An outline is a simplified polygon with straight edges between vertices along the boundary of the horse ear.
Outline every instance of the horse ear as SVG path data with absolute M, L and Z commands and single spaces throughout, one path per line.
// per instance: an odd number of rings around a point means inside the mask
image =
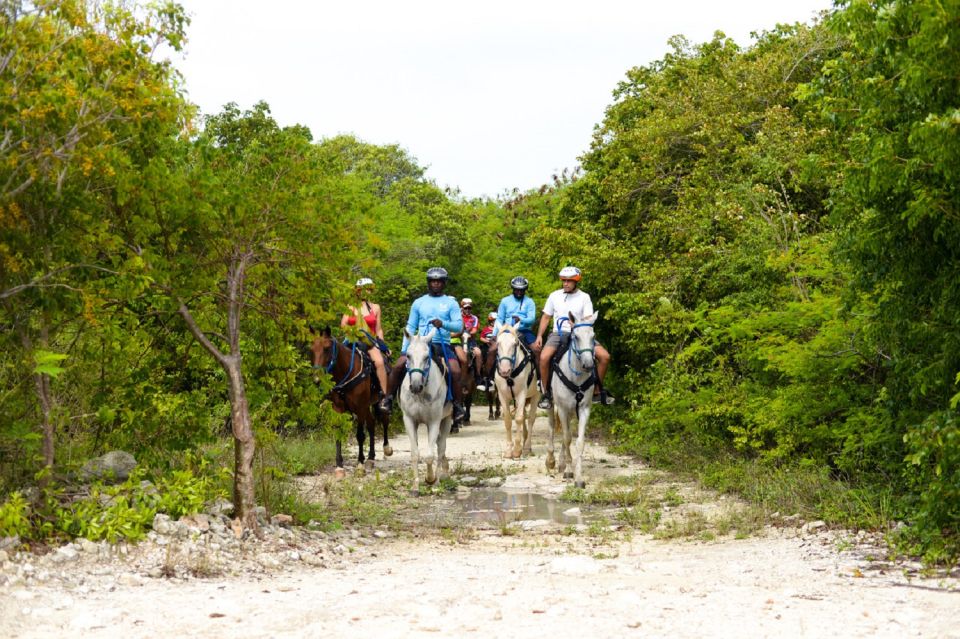
M 407 340 L 411 340 L 413 336 L 405 326 L 404 329 L 404 335 Z
M 569 313 L 569 319 L 571 326 L 575 325 L 577 323 L 575 319 L 574 315 L 571 310 Z
M 583 321 L 584 323 L 593 324 L 595 323 L 598 316 L 598 312 L 595 311 L 594 313 L 587 317 L 585 317 Z
M 432 341 L 433 338 L 437 332 L 437 330 L 434 326 L 424 337 L 428 342 Z

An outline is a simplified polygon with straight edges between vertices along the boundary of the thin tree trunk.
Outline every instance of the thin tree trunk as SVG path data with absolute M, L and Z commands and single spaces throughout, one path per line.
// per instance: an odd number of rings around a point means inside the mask
M 218 362 L 227 374 L 231 407 L 232 432 L 235 440 L 234 503 L 235 515 L 243 527 L 258 531 L 255 507 L 255 486 L 253 474 L 255 443 L 242 371 L 240 347 L 240 310 L 242 306 L 243 287 L 248 256 L 237 254 L 231 262 L 227 275 L 228 325 L 227 337 L 230 353 L 225 355 L 210 340 L 198 325 L 183 301 L 179 302 L 179 312 L 193 335 L 200 343 Z
M 42 453 L 44 468 L 51 472 L 55 461 L 54 428 L 52 417 L 54 402 L 49 375 L 42 373 L 34 373 L 32 375 L 40 409 L 40 427 L 42 438 Z M 18 329 L 22 346 L 26 353 L 32 353 L 34 345 L 26 329 L 22 325 Z M 46 325 L 44 321 L 41 330 L 41 346 L 46 346 L 48 334 Z M 40 484 L 44 485 L 48 482 L 49 472 L 41 475 Z
M 226 368 L 229 384 L 229 393 L 231 404 L 231 412 L 232 430 L 235 442 L 234 504 L 237 515 L 244 527 L 257 530 L 257 521 L 255 511 L 255 488 L 253 472 L 255 449 L 255 442 L 239 357 L 230 356 Z

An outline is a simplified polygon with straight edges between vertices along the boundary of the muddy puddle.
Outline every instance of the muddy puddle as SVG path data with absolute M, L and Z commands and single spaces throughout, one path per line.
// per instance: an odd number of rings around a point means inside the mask
M 481 487 L 457 492 L 453 507 L 460 509 L 460 518 L 467 523 L 501 525 L 515 522 L 540 521 L 566 525 L 587 524 L 590 520 L 590 513 L 574 504 L 558 500 L 555 496 L 548 496 L 523 490 L 514 490 L 499 488 L 485 488 Z

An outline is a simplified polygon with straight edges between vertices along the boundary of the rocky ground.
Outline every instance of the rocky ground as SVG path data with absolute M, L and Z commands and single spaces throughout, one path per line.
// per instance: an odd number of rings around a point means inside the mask
M 655 636 L 960 637 L 960 584 L 955 576 L 925 574 L 917 564 L 890 562 L 878 537 L 835 530 L 791 517 L 776 518 L 746 538 L 717 533 L 703 522 L 720 521 L 740 506 L 661 476 L 650 481 L 673 495 L 658 525 L 644 532 L 606 517 L 602 508 L 587 512 L 576 524 L 554 522 L 556 511 L 579 513 L 555 499 L 567 484 L 543 473 L 544 432 L 536 433 L 533 457 L 518 462 L 502 458 L 505 445 L 502 424 L 482 421 L 452 437 L 449 448 L 456 479 L 463 484 L 493 483 L 499 490 L 537 497 L 543 520 L 509 510 L 485 518 L 461 504 L 479 489 L 460 486 L 457 491 L 416 497 L 391 525 L 359 527 L 330 533 L 290 525 L 283 516 L 264 523 L 263 538 L 237 535 L 220 508 L 174 522 L 159 515 L 146 542 L 113 546 L 82 540 L 40 556 L 0 549 L 0 637 L 155 637 L 159 636 L 308 637 L 366 633 L 370 636 L 582 637 Z M 652 471 L 591 443 L 587 452 L 587 487 L 618 477 L 643 478 Z M 378 463 L 381 474 L 404 473 L 409 447 L 404 436 L 392 442 L 397 454 Z M 321 499 L 334 479 L 328 476 L 303 479 L 303 490 Z M 700 523 L 685 535 L 678 533 L 691 521 Z M 346 482 L 372 481 L 348 476 Z

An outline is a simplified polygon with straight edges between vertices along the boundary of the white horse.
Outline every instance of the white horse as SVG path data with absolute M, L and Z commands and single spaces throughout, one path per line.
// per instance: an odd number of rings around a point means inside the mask
M 587 484 L 583 481 L 582 462 L 586 428 L 590 413 L 595 384 L 595 341 L 593 325 L 596 314 L 577 322 L 571 312 L 568 318 L 561 318 L 558 327 L 560 331 L 569 320 L 568 330 L 570 337 L 569 348 L 560 360 L 558 367 L 553 369 L 552 380 L 553 407 L 547 412 L 550 421 L 549 436 L 549 448 L 545 466 L 549 472 L 555 467 L 554 448 L 554 434 L 559 424 L 563 432 L 563 446 L 560 457 L 559 470 L 565 479 L 573 478 L 577 487 L 582 488 Z M 571 457 L 570 446 L 572 438 L 570 422 L 575 415 L 578 423 L 575 457 Z M 567 468 L 571 463 L 573 467 L 572 473 Z
M 419 493 L 419 474 L 418 465 L 420 458 L 418 447 L 417 426 L 425 424 L 427 432 L 427 450 L 423 458 L 427 468 L 425 480 L 427 484 L 433 485 L 438 479 L 449 475 L 449 467 L 445 452 L 447 439 L 452 423 L 453 404 L 447 401 L 447 381 L 443 371 L 431 357 L 431 341 L 437 330 L 433 328 L 425 337 L 412 336 L 405 328 L 405 335 L 409 341 L 406 353 L 407 373 L 400 388 L 399 400 L 403 415 L 404 425 L 410 441 L 410 454 L 414 477 L 413 492 Z M 435 475 L 433 465 L 436 460 L 438 471 Z
M 532 454 L 531 442 L 539 395 L 535 370 L 535 364 L 531 351 L 524 345 L 512 324 L 501 328 L 497 336 L 497 362 L 495 380 L 505 426 L 509 458 L 519 458 L 524 454 Z M 514 421 L 517 428 L 512 428 Z

